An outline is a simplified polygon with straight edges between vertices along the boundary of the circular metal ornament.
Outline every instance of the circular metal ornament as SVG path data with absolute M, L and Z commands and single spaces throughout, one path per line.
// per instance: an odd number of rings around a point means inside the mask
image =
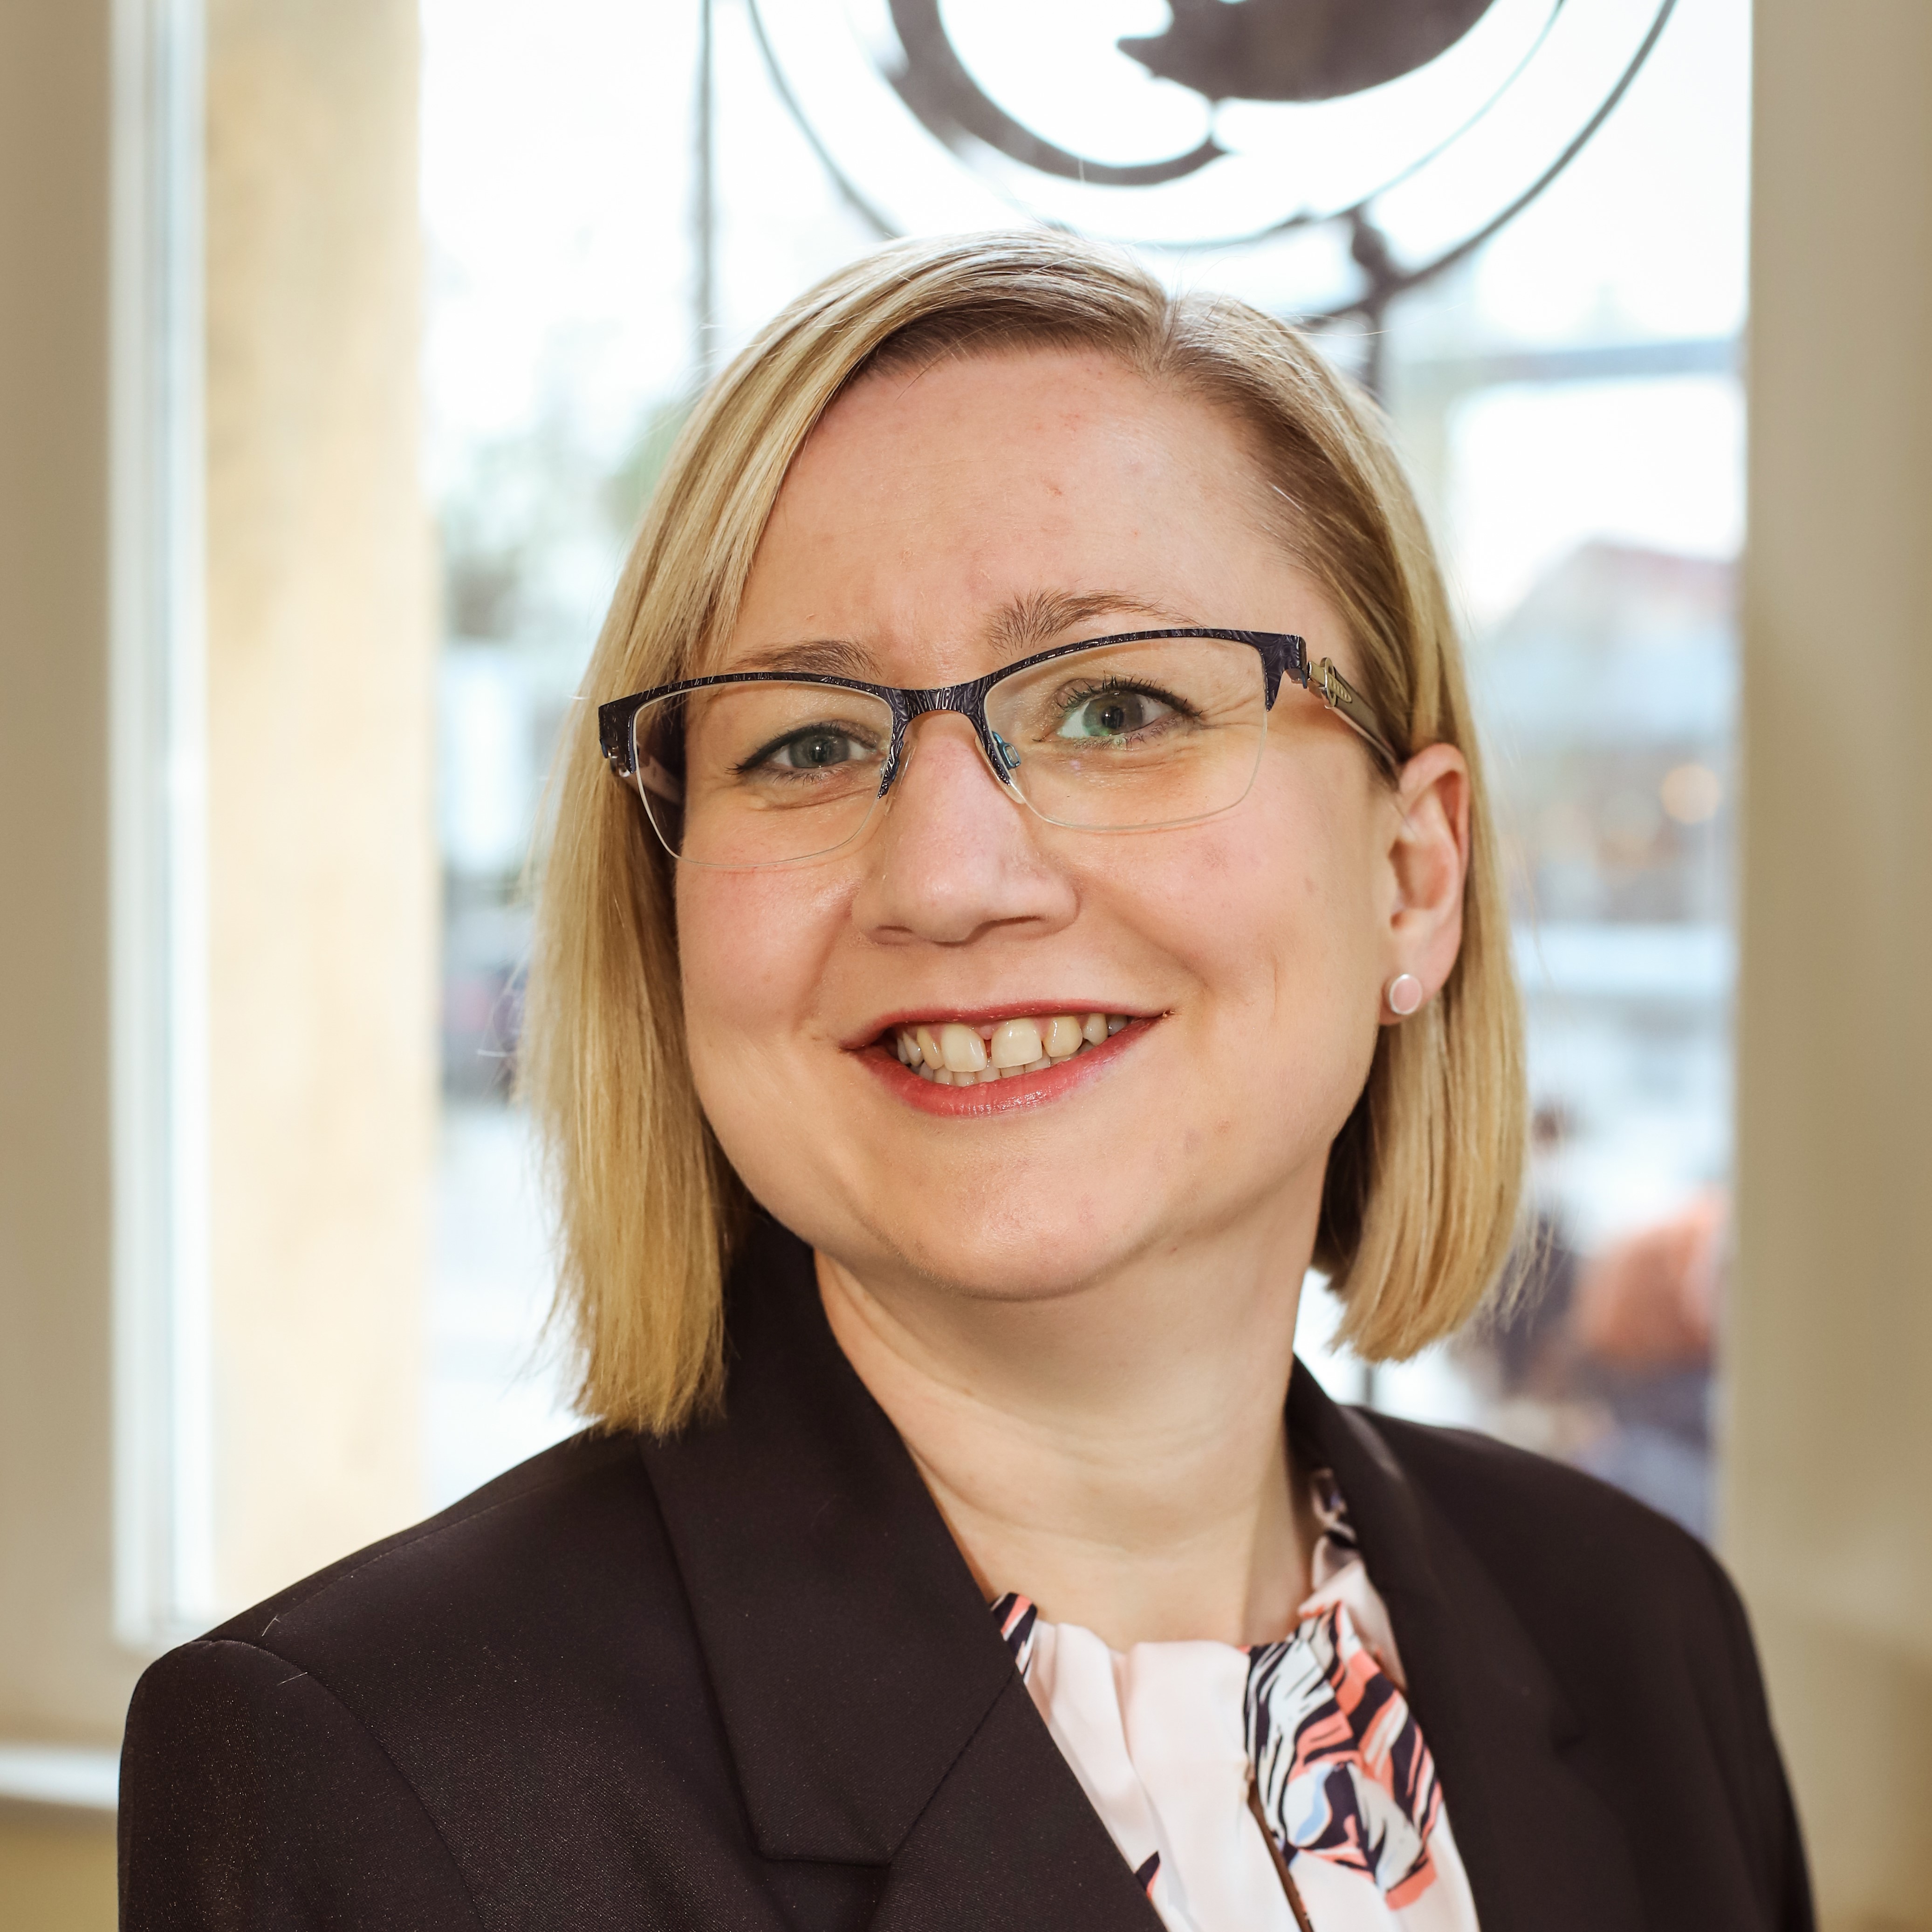
M 1301 313 L 1348 312 L 1425 279 L 1494 232 L 1560 171 L 1621 98 L 1662 30 L 1675 0 L 752 0 L 754 20 L 778 90 L 846 194 L 884 235 L 937 233 L 1039 222 L 1159 251 L 1263 251 L 1269 285 Z

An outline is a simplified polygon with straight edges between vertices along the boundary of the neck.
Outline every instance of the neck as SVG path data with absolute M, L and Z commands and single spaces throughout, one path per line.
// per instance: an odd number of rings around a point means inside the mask
M 1032 1598 L 1044 1618 L 1088 1628 L 1118 1650 L 1143 1642 L 1204 1638 L 1247 1646 L 1282 1636 L 1308 1588 L 1306 1554 L 1313 1542 L 1304 1484 L 1292 1469 L 1284 1423 L 1301 1266 L 1285 1268 L 1274 1254 L 1198 1256 L 1189 1267 L 1144 1264 L 1047 1299 L 995 1299 L 927 1282 L 868 1280 L 820 1252 L 817 1261 L 821 1299 L 841 1348 L 899 1432 L 988 1600 L 1010 1588 Z

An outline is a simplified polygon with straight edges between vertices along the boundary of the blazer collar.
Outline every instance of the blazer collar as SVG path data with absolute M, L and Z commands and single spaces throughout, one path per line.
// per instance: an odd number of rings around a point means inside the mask
M 730 1374 L 727 1417 L 642 1449 L 684 1582 L 758 1849 L 766 1857 L 891 1866 L 874 1925 L 921 1929 L 1038 1922 L 1072 1932 L 1159 1931 L 1157 1919 L 1033 1707 L 987 1605 L 896 1432 L 846 1361 L 825 1322 L 808 1250 L 762 1218 L 755 1225 L 728 1294 Z
M 1409 1680 L 1408 1698 L 1435 1760 L 1459 1851 L 1468 1872 L 1483 1932 L 1526 1932 L 1560 1924 L 1568 1932 L 1639 1932 L 1646 1918 L 1621 1824 L 1586 1780 L 1589 1743 L 1549 1668 L 1498 1587 L 1431 1498 L 1408 1478 L 1372 1414 L 1338 1406 L 1298 1363 L 1292 1379 L 1288 1414 L 1291 1441 L 1310 1466 L 1333 1468 L 1371 1577 L 1386 1604 Z
M 727 1293 L 730 1359 L 727 1415 L 643 1450 L 688 1594 L 760 1850 L 768 1856 L 878 1864 L 890 1861 L 949 1767 L 1015 1673 L 969 1571 L 896 1434 L 838 1350 L 822 1312 L 809 1250 L 762 1218 L 756 1222 Z

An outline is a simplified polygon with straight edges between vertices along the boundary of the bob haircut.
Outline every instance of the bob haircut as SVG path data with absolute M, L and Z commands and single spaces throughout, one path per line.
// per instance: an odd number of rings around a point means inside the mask
M 760 537 L 795 453 L 841 392 L 871 370 L 1035 346 L 1085 349 L 1114 357 L 1150 381 L 1229 412 L 1246 425 L 1280 508 L 1278 538 L 1325 589 L 1349 628 L 1363 688 L 1405 755 L 1436 741 L 1460 747 L 1472 771 L 1472 854 L 1460 958 L 1440 995 L 1402 1025 L 1382 1029 L 1365 1089 L 1330 1152 L 1315 1257 L 1345 1306 L 1340 1334 L 1367 1360 L 1404 1358 L 1462 1324 L 1499 1275 L 1514 1234 L 1526 1137 L 1521 1024 L 1498 856 L 1454 625 L 1426 531 L 1376 410 L 1291 327 L 1245 304 L 1214 296 L 1173 295 L 1126 258 L 1061 235 L 1036 231 L 896 244 L 841 270 L 781 314 L 708 388 L 674 445 L 631 551 L 586 675 L 586 698 L 564 758 L 541 891 L 524 1041 L 522 1081 L 543 1139 L 560 1222 L 559 1319 L 577 1348 L 581 1407 L 607 1426 L 668 1432 L 722 1400 L 724 1275 L 750 1204 L 700 1109 L 685 1046 L 671 869 L 633 794 L 609 776 L 594 731 L 594 704 L 704 670 L 730 636 Z

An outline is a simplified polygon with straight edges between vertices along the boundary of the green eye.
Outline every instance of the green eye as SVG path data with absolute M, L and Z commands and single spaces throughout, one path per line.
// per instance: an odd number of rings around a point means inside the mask
M 1144 692 L 1123 688 L 1100 692 L 1070 705 L 1056 735 L 1063 738 L 1105 740 L 1124 736 L 1145 729 L 1173 714 L 1173 707 Z
M 770 756 L 770 762 L 781 769 L 808 771 L 828 770 L 868 754 L 845 733 L 824 728 L 798 734 L 776 747 Z

